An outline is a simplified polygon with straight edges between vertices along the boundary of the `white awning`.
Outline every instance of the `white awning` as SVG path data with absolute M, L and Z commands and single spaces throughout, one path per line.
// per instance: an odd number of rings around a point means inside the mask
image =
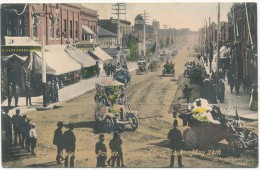
M 12 55 L 4 56 L 1 55 L 1 59 L 2 61 L 6 61 L 13 57 L 19 58 L 18 59 L 22 62 L 23 62 L 29 57 L 27 56 L 20 56 L 16 54 L 10 54 Z
M 109 60 L 112 59 L 114 59 L 99 47 L 95 47 L 93 52 L 92 50 L 91 53 L 95 55 L 95 56 L 99 58 L 103 61 Z
M 6 36 L 4 37 L 5 39 L 5 45 L 8 46 L 42 46 L 36 42 L 29 37 L 16 37 Z
M 87 34 L 96 35 L 88 26 L 82 25 L 82 27 L 83 31 Z
M 95 65 L 96 64 L 96 60 L 95 60 L 88 54 L 80 50 L 74 49 L 66 49 L 65 51 L 68 53 L 70 57 L 78 63 L 82 65 L 82 67 L 90 67 Z
M 65 51 L 66 45 L 52 45 L 48 46 L 45 46 L 45 53 L 44 53 L 46 64 L 48 65 L 56 71 L 56 75 L 59 75 L 75 71 L 81 70 L 81 65 L 72 59 L 70 57 Z M 40 56 L 42 56 L 41 53 L 42 52 L 35 52 Z

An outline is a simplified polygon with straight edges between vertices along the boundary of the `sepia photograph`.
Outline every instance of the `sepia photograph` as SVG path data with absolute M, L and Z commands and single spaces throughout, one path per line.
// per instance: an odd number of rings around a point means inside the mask
M 36 1 L 13 3 L 5 1 L 0 4 L 1 42 L 1 168 L 8 168 L 214 168 L 255 168 L 259 167 L 258 134 L 258 19 L 258 1 L 200 1 L 194 2 L 168 1 L 134 2 L 126 1 L 121 2 L 115 1 L 55 2 Z

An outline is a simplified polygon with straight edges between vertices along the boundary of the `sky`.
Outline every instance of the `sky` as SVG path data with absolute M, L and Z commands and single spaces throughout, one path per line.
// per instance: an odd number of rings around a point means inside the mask
M 162 25 L 167 25 L 167 28 L 178 28 L 176 29 L 185 28 L 189 28 L 193 31 L 197 31 L 204 26 L 204 20 L 206 19 L 208 24 L 209 16 L 213 22 L 217 23 L 218 3 L 215 2 L 211 3 L 200 2 L 192 3 L 188 2 L 184 3 L 162 2 L 164 3 L 152 2 L 154 3 L 126 3 L 126 14 L 121 14 L 119 19 L 125 19 L 131 22 L 133 26 L 134 20 L 137 15 L 146 12 L 149 17 L 148 23 L 151 24 L 154 19 L 160 22 L 160 29 L 165 27 Z M 113 3 L 82 3 L 82 5 L 92 9 L 97 10 L 100 19 L 109 19 L 110 17 L 117 18 L 116 14 L 112 14 Z M 220 2 L 220 21 L 227 21 L 227 14 L 230 10 L 232 3 Z

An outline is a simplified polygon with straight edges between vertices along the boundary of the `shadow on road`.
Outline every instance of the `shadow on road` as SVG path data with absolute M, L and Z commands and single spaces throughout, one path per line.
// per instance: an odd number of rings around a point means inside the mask
M 25 167 L 30 168 L 35 168 L 40 167 L 38 168 L 43 168 L 54 167 L 52 166 L 56 165 L 56 161 L 52 161 L 52 162 L 43 163 L 39 164 L 32 164 Z

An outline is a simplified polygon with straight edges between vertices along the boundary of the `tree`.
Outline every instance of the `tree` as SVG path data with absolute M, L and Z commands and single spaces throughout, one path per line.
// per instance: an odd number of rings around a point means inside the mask
M 136 41 L 137 40 L 131 39 L 130 39 L 128 43 L 128 47 L 130 50 L 130 54 L 131 55 L 127 56 L 127 60 L 130 61 L 137 61 L 138 57 L 138 45 Z

